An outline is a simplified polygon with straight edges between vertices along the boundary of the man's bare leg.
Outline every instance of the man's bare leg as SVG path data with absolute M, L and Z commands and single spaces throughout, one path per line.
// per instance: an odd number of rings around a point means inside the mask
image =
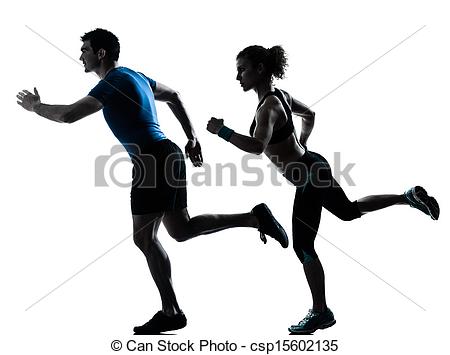
M 165 331 L 180 329 L 186 326 L 187 321 L 185 316 L 179 307 L 173 287 L 171 277 L 171 265 L 167 254 L 160 243 L 157 237 L 157 232 L 162 219 L 163 212 L 143 215 L 133 215 L 134 236 L 134 240 L 136 244 L 145 256 L 152 276 L 159 291 L 162 303 L 162 311 L 157 312 L 148 322 L 141 326 L 134 327 L 134 331 L 136 335 L 153 334 L 159 334 Z
M 134 242 L 143 253 L 146 258 L 150 271 L 161 296 L 163 313 L 170 315 L 180 312 L 180 310 L 173 287 L 171 277 L 171 268 L 170 261 L 167 254 L 160 243 L 157 237 L 157 232 L 164 213 L 153 213 L 144 215 L 133 215 Z
M 185 241 L 200 235 L 213 233 L 230 228 L 237 227 L 244 227 L 259 228 L 258 219 L 252 213 L 232 214 L 207 214 L 196 216 L 191 219 L 186 208 L 170 212 L 166 212 L 163 218 L 164 225 L 170 235 L 177 241 Z

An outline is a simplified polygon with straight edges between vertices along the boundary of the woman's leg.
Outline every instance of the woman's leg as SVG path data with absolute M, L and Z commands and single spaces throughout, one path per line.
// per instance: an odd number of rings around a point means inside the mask
M 289 329 L 292 334 L 310 334 L 319 329 L 327 328 L 335 324 L 334 314 L 327 308 L 325 294 L 325 277 L 322 265 L 314 249 L 314 241 L 320 222 L 322 203 L 320 193 L 315 187 L 308 183 L 303 189 L 298 188 L 294 205 L 293 222 L 293 227 L 294 249 L 303 264 L 303 268 L 310 288 L 313 301 L 313 307 L 303 319 L 297 325 L 292 325 Z
M 433 197 L 429 196 L 425 190 L 418 186 L 411 189 L 406 193 L 398 195 L 394 194 L 372 195 L 361 198 L 353 202 L 349 201 L 345 193 L 334 178 L 331 178 L 331 183 L 329 187 L 321 189 L 324 207 L 336 216 L 342 220 L 349 221 L 359 217 L 364 214 L 396 205 L 407 205 L 415 208 L 430 216 L 432 219 L 437 220 L 440 212 L 438 203 Z
M 409 204 L 404 194 L 399 195 L 391 194 L 388 195 L 373 195 L 367 196 L 357 200 L 357 204 L 359 209 L 362 214 L 378 210 L 395 205 L 402 205 Z
M 435 198 L 429 195 L 423 187 L 419 186 L 415 186 L 404 193 L 400 195 L 380 195 L 368 196 L 357 201 L 360 209 L 362 213 L 373 211 L 394 205 L 408 205 L 419 210 L 436 221 L 439 217 L 440 211 L 439 205 Z
M 322 204 L 320 193 L 311 184 L 307 184 L 303 187 L 297 188 L 294 204 L 292 221 L 293 231 L 293 244 L 294 250 L 302 263 L 304 271 L 311 293 L 313 301 L 313 311 L 317 312 L 321 312 L 327 309 L 325 294 L 325 280 L 324 271 L 320 261 L 314 248 L 314 242 L 320 224 Z
M 381 209 L 395 205 L 400 205 L 409 204 L 405 194 L 397 195 L 373 195 L 365 197 L 353 202 L 350 201 L 337 181 L 333 178 L 330 166 L 326 159 L 318 153 L 310 152 L 311 157 L 314 161 L 311 166 L 311 170 L 313 178 L 313 183 L 320 190 L 323 201 L 323 206 L 333 214 L 342 220 L 349 221 L 359 217 L 363 214 Z

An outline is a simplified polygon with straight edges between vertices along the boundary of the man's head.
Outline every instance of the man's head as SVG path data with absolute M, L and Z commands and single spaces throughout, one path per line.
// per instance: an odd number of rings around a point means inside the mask
M 92 71 L 100 65 L 102 61 L 109 62 L 113 62 L 118 60 L 120 51 L 120 46 L 118 38 L 112 33 L 103 29 L 98 28 L 94 30 L 86 33 L 80 39 L 84 42 L 81 48 L 82 55 L 81 53 L 80 59 L 84 64 L 86 72 Z

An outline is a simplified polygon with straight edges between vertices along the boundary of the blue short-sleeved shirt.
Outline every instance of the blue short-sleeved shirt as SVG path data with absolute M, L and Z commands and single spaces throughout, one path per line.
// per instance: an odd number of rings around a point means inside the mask
M 134 145 L 138 145 L 141 149 L 150 144 L 162 140 L 166 138 L 160 128 L 157 116 L 153 91 L 156 86 L 156 82 L 143 74 L 124 67 L 118 67 L 113 69 L 90 91 L 88 95 L 93 97 L 100 101 L 103 105 L 103 113 L 106 121 L 113 133 L 125 147 L 129 153 L 138 153 Z

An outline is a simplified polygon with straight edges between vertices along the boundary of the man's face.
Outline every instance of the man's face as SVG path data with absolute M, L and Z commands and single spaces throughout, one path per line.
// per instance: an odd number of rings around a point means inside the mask
M 90 72 L 100 65 L 100 61 L 98 58 L 97 54 L 95 54 L 92 48 L 89 40 L 85 41 L 84 40 L 81 50 L 82 53 L 79 59 L 82 61 L 85 69 L 85 72 Z

